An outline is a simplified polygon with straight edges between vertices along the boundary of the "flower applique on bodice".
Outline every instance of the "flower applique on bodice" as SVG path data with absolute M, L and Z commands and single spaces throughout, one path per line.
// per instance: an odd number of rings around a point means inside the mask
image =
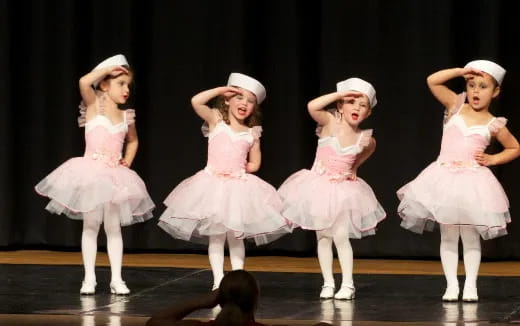
M 80 116 L 78 120 L 80 127 L 85 127 L 85 139 L 86 145 L 84 157 L 90 158 L 94 160 L 98 160 L 110 166 L 117 166 L 122 156 L 123 147 L 128 129 L 128 125 L 134 123 L 135 119 L 135 111 L 129 108 L 123 112 L 123 121 L 114 124 L 105 114 L 98 113 L 88 121 L 86 121 L 86 108 L 80 107 Z
M 489 144 L 493 134 L 506 125 L 507 119 L 500 117 L 493 117 L 485 124 L 468 126 L 460 114 L 461 109 L 464 104 L 465 95 L 463 92 L 459 97 L 459 105 L 456 106 L 456 111 L 444 124 L 440 153 L 437 161 L 443 166 L 456 169 L 461 168 L 476 168 L 480 166 L 474 158 L 474 154 L 479 151 L 484 151 Z
M 249 151 L 254 142 L 260 138 L 262 130 L 261 126 L 256 126 L 244 131 L 235 131 L 227 124 L 223 120 L 219 120 L 211 132 L 210 132 L 205 124 L 202 129 L 204 136 L 208 137 L 208 154 L 207 165 L 205 169 L 208 173 L 221 176 L 240 178 L 245 176 L 248 156 Z
M 352 167 L 356 160 L 358 154 L 360 154 L 369 143 L 373 132 L 371 129 L 361 131 L 361 132 L 354 144 L 348 146 L 342 147 L 338 139 L 334 134 L 329 136 L 323 137 L 319 139 L 317 148 L 315 161 L 311 170 L 321 175 L 326 175 L 332 181 L 345 181 L 352 175 Z

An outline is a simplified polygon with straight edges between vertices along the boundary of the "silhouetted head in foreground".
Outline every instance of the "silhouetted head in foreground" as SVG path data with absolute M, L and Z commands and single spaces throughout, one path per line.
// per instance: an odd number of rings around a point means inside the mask
M 257 282 L 253 275 L 244 270 L 236 270 L 230 272 L 225 275 L 220 284 L 218 295 L 218 301 L 222 309 L 215 321 L 215 325 L 246 325 L 254 320 L 254 312 L 257 305 L 259 294 L 259 287 Z

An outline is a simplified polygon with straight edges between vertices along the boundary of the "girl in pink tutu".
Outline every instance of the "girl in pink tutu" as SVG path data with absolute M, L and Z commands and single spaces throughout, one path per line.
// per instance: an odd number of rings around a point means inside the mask
M 105 60 L 95 67 L 93 71 L 82 77 L 79 82 L 80 92 L 83 100 L 80 106 L 79 126 L 85 128 L 86 147 L 84 156 L 70 159 L 60 166 L 34 187 L 39 194 L 49 197 L 50 201 L 46 208 L 50 212 L 58 214 L 65 213 L 70 219 L 83 219 L 82 252 L 85 274 L 80 294 L 94 294 L 96 286 L 95 266 L 97 247 L 97 237 L 100 226 L 103 222 L 107 240 L 107 247 L 111 268 L 111 276 L 110 289 L 113 294 L 128 294 L 130 291 L 122 279 L 121 273 L 123 249 L 121 226 L 142 222 L 152 217 L 151 213 L 154 205 L 141 178 L 130 167 L 137 152 L 138 142 L 135 124 L 135 111 L 130 109 L 120 110 L 117 106 L 125 103 L 130 93 L 129 86 L 132 80 L 132 75 L 125 57 L 121 55 L 116 55 Z M 122 154 L 125 141 L 126 145 L 123 158 Z
M 264 86 L 255 79 L 239 73 L 233 73 L 229 76 L 228 85 L 204 91 L 194 96 L 191 101 L 194 110 L 204 120 L 203 133 L 208 139 L 208 155 L 207 164 L 205 168 L 179 184 L 169 195 L 164 202 L 167 208 L 160 218 L 159 226 L 174 237 L 184 240 L 209 242 L 208 253 L 214 279 L 213 288 L 217 288 L 223 276 L 224 246 L 227 239 L 232 269 L 243 269 L 245 254 L 243 239 L 252 237 L 258 245 L 272 241 L 286 232 L 286 221 L 280 214 L 281 202 L 276 189 L 251 173 L 255 172 L 259 169 L 261 161 L 260 138 L 262 129 L 259 123 L 259 104 L 265 99 L 266 93 Z M 207 103 L 216 97 L 215 108 L 210 108 Z
M 432 93 L 446 108 L 444 125 L 440 153 L 437 160 L 420 173 L 418 177 L 398 190 L 397 195 L 401 201 L 398 211 L 403 220 L 401 226 L 414 232 L 421 233 L 425 230 L 432 230 L 436 222 L 440 224 L 441 239 L 440 256 L 447 283 L 447 287 L 442 299 L 446 301 L 457 301 L 459 297 L 459 288 L 457 276 L 459 236 L 462 240 L 466 278 L 462 297 L 463 301 L 478 301 L 476 281 L 481 258 L 480 238 L 489 239 L 507 234 L 506 224 L 510 222 L 509 206 L 507 197 L 501 185 L 487 166 L 507 163 L 520 155 L 520 148 L 516 139 L 505 126 L 507 121 L 504 117 L 494 117 L 489 111 L 490 102 L 499 95 L 505 70 L 497 64 L 486 60 L 477 60 L 469 63 L 463 68 L 441 70 L 429 76 L 427 82 Z M 443 84 L 456 77 L 464 77 L 466 81 L 466 92 L 458 95 Z M 505 147 L 502 152 L 492 155 L 483 153 L 493 136 Z
M 352 275 L 353 263 L 353 254 L 349 238 L 358 238 L 375 233 L 375 227 L 386 215 L 376 198 L 370 186 L 357 176 L 357 169 L 374 152 L 376 143 L 371 130 L 363 130 L 358 127 L 371 113 L 372 109 L 377 103 L 375 90 L 371 84 L 359 78 L 351 78 L 337 84 L 337 91 L 317 98 L 308 103 L 308 110 L 311 116 L 319 125 L 317 132 L 319 138 L 315 161 L 311 170 L 301 170 L 290 176 L 281 186 L 279 190 L 283 200 L 283 214 L 288 220 L 304 229 L 315 230 L 317 235 L 317 251 L 324 282 L 320 295 L 323 299 L 332 298 L 349 300 L 354 298 L 355 292 Z M 336 246 L 342 270 L 342 284 L 340 290 L 335 294 L 335 287 L 333 275 L 333 258 L 332 245 L 333 241 Z M 331 103 L 335 103 L 335 109 L 325 110 Z

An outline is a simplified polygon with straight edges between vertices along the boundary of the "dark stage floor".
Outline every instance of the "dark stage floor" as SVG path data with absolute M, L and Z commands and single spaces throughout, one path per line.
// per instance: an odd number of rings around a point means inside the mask
M 261 286 L 261 299 L 256 318 L 268 323 L 283 324 L 311 324 L 318 321 L 328 321 L 336 325 L 446 325 L 465 324 L 478 325 L 520 323 L 520 277 L 479 277 L 479 303 L 442 303 L 440 299 L 444 288 L 443 276 L 417 275 L 354 275 L 358 294 L 355 301 L 319 300 L 318 295 L 321 284 L 321 275 L 314 273 L 290 273 L 254 272 Z M 82 266 L 30 265 L 15 265 L 5 264 L 0 266 L 0 326 L 13 325 L 142 325 L 148 316 L 189 296 L 201 294 L 211 288 L 211 272 L 203 269 L 124 267 L 123 274 L 133 294 L 125 297 L 111 295 L 108 290 L 109 268 L 101 267 L 97 269 L 98 291 L 95 296 L 80 296 L 78 292 L 83 271 Z M 219 311 L 215 309 L 196 312 L 193 317 L 211 318 Z

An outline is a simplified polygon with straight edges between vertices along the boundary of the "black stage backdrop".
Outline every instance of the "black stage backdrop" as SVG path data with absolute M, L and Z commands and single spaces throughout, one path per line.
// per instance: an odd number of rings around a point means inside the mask
M 134 168 L 144 180 L 157 206 L 154 220 L 124 228 L 124 243 L 127 251 L 149 251 L 202 252 L 206 247 L 172 239 L 155 225 L 164 208 L 162 201 L 176 184 L 205 166 L 207 141 L 200 133 L 201 122 L 190 107 L 190 98 L 199 91 L 224 84 L 231 71 L 252 74 L 266 85 L 268 92 L 264 103 L 263 164 L 258 175 L 277 188 L 292 172 L 312 166 L 316 145 L 315 124 L 306 112 L 306 103 L 318 95 L 334 91 L 336 82 L 355 75 L 370 81 L 376 86 L 379 103 L 363 127 L 374 128 L 378 145 L 375 153 L 358 172 L 373 188 L 388 215 L 373 237 L 352 241 L 356 257 L 438 257 L 439 231 L 420 236 L 400 228 L 395 192 L 437 157 L 440 145 L 443 110 L 428 91 L 425 81 L 427 75 L 439 69 L 460 66 L 476 58 L 496 60 L 508 70 L 500 97 L 492 112 L 509 118 L 509 129 L 520 138 L 520 114 L 516 95 L 520 94 L 520 68 L 517 42 L 520 25 L 514 1 L 367 1 L 253 1 L 169 1 L 67 1 L 0 1 L 0 248 L 57 248 L 76 251 L 80 246 L 81 222 L 49 214 L 44 210 L 47 200 L 36 195 L 32 186 L 69 157 L 82 156 L 84 147 L 83 130 L 77 127 L 79 95 L 76 81 L 103 59 L 117 53 L 125 53 L 136 72 L 131 104 L 137 111 L 140 145 Z M 506 237 L 483 242 L 483 255 L 488 259 L 520 259 L 520 209 L 519 160 L 493 169 L 509 196 L 513 221 Z M 265 247 L 248 247 L 248 254 L 315 255 L 315 234 L 299 230 Z M 451 85 L 462 91 L 462 82 Z M 495 144 L 490 151 L 501 149 Z M 105 240 L 100 234 L 101 247 Z

